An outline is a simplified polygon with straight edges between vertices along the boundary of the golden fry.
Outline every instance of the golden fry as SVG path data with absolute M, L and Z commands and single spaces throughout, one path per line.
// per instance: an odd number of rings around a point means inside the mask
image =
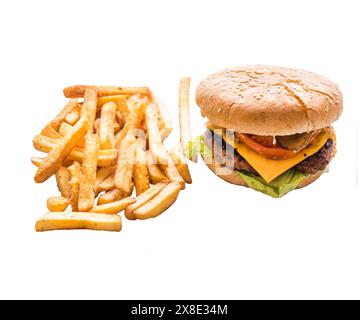
M 159 215 L 173 204 L 176 200 L 178 195 L 182 188 L 180 184 L 176 182 L 171 182 L 166 186 L 152 199 L 146 203 L 142 206 L 134 210 L 133 213 L 136 219 L 146 219 L 155 217 Z
M 163 141 L 169 136 L 172 131 L 173 127 L 173 123 L 167 108 L 163 102 L 159 99 L 158 98 L 154 98 L 155 104 L 156 104 L 159 118 L 159 128 L 161 136 Z
M 180 79 L 179 94 L 179 115 L 180 135 L 180 139 L 181 145 L 183 150 L 186 150 L 188 143 L 191 139 L 190 121 L 189 110 L 189 97 L 190 81 L 190 77 L 185 77 Z
M 61 196 L 59 197 L 52 197 L 48 198 L 47 203 L 47 207 L 50 212 L 64 212 L 69 204 L 69 199 Z
M 86 118 L 84 118 L 79 120 L 70 133 L 63 137 L 59 141 L 49 153 L 39 167 L 36 173 L 34 178 L 35 182 L 40 183 L 45 181 L 57 171 L 61 166 L 61 164 L 64 159 L 71 151 L 75 146 L 78 141 L 84 136 L 89 127 L 89 120 Z
M 91 212 L 107 214 L 116 214 L 120 212 L 130 205 L 134 203 L 136 198 L 132 197 L 128 197 L 118 201 L 100 205 L 95 206 L 91 211 Z
M 135 159 L 136 143 L 136 138 L 132 133 L 128 133 L 128 134 L 122 142 L 121 142 L 118 154 L 118 158 L 116 170 L 115 175 L 115 184 L 116 188 L 117 188 L 125 193 L 127 193 L 131 191 L 133 187 L 133 183 L 132 178 Z
M 88 128 L 89 133 L 93 133 L 94 131 L 94 123 L 96 118 L 97 106 L 97 93 L 96 89 L 91 87 L 91 88 L 86 89 L 84 97 L 84 101 L 83 105 L 81 109 L 81 117 L 85 117 L 84 116 L 88 117 L 89 121 L 89 130 Z
M 61 166 L 55 175 L 58 188 L 62 196 L 68 199 L 70 199 L 72 191 L 72 188 L 70 183 L 71 177 L 71 176 L 70 172 L 68 168 Z M 48 209 L 52 212 L 53 210 Z
M 61 138 L 61 134 L 54 129 L 50 124 L 47 124 L 43 129 L 41 132 L 41 135 L 51 138 L 56 139 Z
M 113 102 L 109 102 L 104 105 L 103 106 L 101 110 L 101 115 L 99 129 L 99 134 L 100 148 L 103 149 L 113 149 L 114 143 L 114 124 L 116 112 L 116 104 Z
M 140 148 L 137 148 L 136 151 L 135 158 L 135 162 L 133 172 L 133 178 L 136 191 L 136 195 L 138 196 L 147 190 L 150 186 L 149 175 L 147 167 L 147 161 L 145 152 Z
M 60 126 L 59 131 L 60 137 L 63 137 L 71 131 L 73 127 L 69 124 L 67 122 L 63 122 Z M 75 145 L 82 148 L 84 147 L 84 140 L 83 138 L 79 140 L 79 142 Z
M 80 118 L 80 108 L 78 107 L 76 108 L 75 108 L 66 115 L 64 119 L 65 122 L 73 126 Z
M 90 88 L 96 88 L 99 97 L 107 96 L 120 95 L 129 95 L 138 94 L 147 96 L 151 97 L 151 93 L 148 87 L 129 87 L 107 86 L 100 86 L 78 85 L 68 87 L 63 90 L 65 97 L 70 98 L 80 98 L 84 97 L 86 90 Z
M 184 156 L 183 157 L 183 152 L 181 146 L 179 145 L 171 151 L 170 155 L 172 158 L 174 163 L 180 174 L 185 181 L 186 183 L 191 184 L 192 180 L 188 165 Z
M 107 178 L 115 173 L 116 167 L 114 166 L 110 167 L 104 167 L 97 170 L 96 176 L 96 180 L 95 184 L 96 186 L 100 184 L 102 182 Z
M 95 194 L 95 190 L 94 192 L 96 178 L 97 162 L 98 151 L 99 147 L 97 135 L 89 133 L 85 136 L 84 158 L 82 164 L 80 178 L 80 187 L 79 192 L 78 211 L 87 211 L 94 206 Z
M 133 213 L 134 211 L 155 197 L 168 183 L 166 182 L 162 182 L 153 186 L 139 196 L 134 200 L 136 200 L 134 204 L 132 204 L 125 209 L 125 215 L 127 219 L 132 220 L 136 219 L 136 217 Z
M 95 192 L 98 193 L 102 192 L 103 191 L 107 191 L 111 190 L 115 188 L 114 177 L 114 175 L 110 175 L 95 187 Z
M 81 167 L 80 163 L 75 161 L 72 165 L 68 167 L 71 177 L 70 182 L 71 190 L 70 203 L 72 207 L 72 211 L 77 211 L 78 209 L 79 188 L 80 184 L 80 177 Z
M 37 232 L 53 230 L 82 229 L 98 230 L 111 231 L 120 231 L 122 227 L 121 217 L 117 215 L 103 214 L 99 214 L 86 212 L 73 212 L 69 213 L 61 212 L 50 212 L 41 217 L 36 223 L 35 227 Z
M 122 199 L 131 195 L 132 191 L 128 193 L 125 193 L 115 188 L 100 195 L 98 199 L 97 205 L 99 205 L 114 202 Z

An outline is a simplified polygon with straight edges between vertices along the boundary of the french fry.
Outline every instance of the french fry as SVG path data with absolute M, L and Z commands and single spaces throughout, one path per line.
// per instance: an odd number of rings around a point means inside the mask
M 114 120 L 113 131 L 114 129 L 114 134 L 118 133 L 121 129 L 121 128 L 117 120 L 115 122 Z
M 116 112 L 116 118 L 118 122 L 119 126 L 119 129 L 122 129 L 124 126 L 125 122 L 124 117 L 123 117 L 121 112 L 118 109 Z
M 179 94 L 179 115 L 180 135 L 180 139 L 182 150 L 186 150 L 186 149 L 191 138 L 190 118 L 189 111 L 189 100 L 190 78 L 188 77 L 184 77 L 180 79 Z M 190 155 L 191 160 L 195 162 L 197 161 L 197 155 L 193 154 L 195 155 Z
M 151 153 L 148 149 L 146 152 L 147 160 L 147 167 L 151 184 L 156 184 L 160 182 L 169 181 L 168 177 L 164 174 L 154 161 Z
M 99 147 L 98 138 L 95 134 L 88 133 L 85 138 L 84 158 L 82 164 L 80 178 L 80 187 L 79 192 L 78 211 L 87 211 L 94 206 L 95 195 L 95 191 L 94 191 L 96 179 L 97 161 L 98 151 Z
M 100 205 L 98 205 L 91 209 L 91 212 L 106 214 L 116 214 L 120 212 L 130 205 L 134 203 L 136 198 L 132 197 L 128 197 L 118 201 Z
M 99 127 L 99 134 L 100 148 L 103 149 L 113 149 L 114 143 L 114 124 L 116 112 L 116 104 L 113 102 L 109 102 L 104 105 L 103 106 L 101 110 L 101 115 Z
M 80 108 L 78 107 L 76 108 L 75 108 L 66 115 L 64 119 L 65 122 L 73 126 L 80 118 Z
M 115 188 L 114 177 L 114 175 L 111 175 L 109 176 L 95 187 L 95 191 L 97 194 L 103 191 L 107 191 L 111 190 Z
M 70 199 L 72 191 L 72 188 L 70 183 L 71 177 L 71 176 L 70 172 L 68 168 L 61 166 L 55 175 L 58 188 L 62 196 L 66 198 L 66 199 Z M 48 209 L 52 212 L 53 210 Z M 58 210 L 61 211 L 63 210 Z
M 119 148 L 117 165 L 115 175 L 115 184 L 116 188 L 117 188 L 125 193 L 127 193 L 131 191 L 133 187 L 133 183 L 132 179 L 134 163 L 135 159 L 136 141 L 135 137 L 132 133 L 128 133 L 126 137 L 122 141 Z
M 150 186 L 149 175 L 147 167 L 147 161 L 145 152 L 140 148 L 138 147 L 136 150 L 135 158 L 135 162 L 133 172 L 133 178 L 136 191 L 136 195 L 138 196 L 147 190 Z
M 118 152 L 116 149 L 108 150 L 99 150 L 98 157 L 98 167 L 105 167 L 114 166 L 116 163 Z M 42 152 L 50 152 L 56 145 L 60 140 L 51 139 L 40 135 L 36 135 L 33 140 L 33 144 L 35 149 Z M 72 149 L 72 150 L 68 156 L 63 162 L 63 166 L 66 159 L 73 160 L 78 162 L 82 162 L 84 155 L 84 150 L 76 147 Z M 45 158 L 44 159 L 36 158 L 34 164 L 39 166 Z
M 69 199 L 61 196 L 59 197 L 51 197 L 47 199 L 47 207 L 50 212 L 64 212 L 69 204 Z
M 61 124 L 64 120 L 67 114 L 76 108 L 78 104 L 77 99 L 71 99 L 65 106 L 55 117 L 55 118 L 50 121 L 44 128 L 46 131 L 47 126 L 49 126 L 53 128 L 56 132 L 58 130 Z M 45 135 L 42 130 L 41 134 Z
M 61 166 L 61 164 L 64 159 L 71 151 L 75 146 L 80 139 L 84 136 L 89 127 L 89 120 L 85 117 L 81 119 L 76 123 L 71 132 L 59 140 L 59 142 L 54 147 L 48 154 L 44 160 L 38 168 L 34 178 L 35 182 L 40 183 L 45 181 L 57 171 Z
M 129 95 L 138 94 L 151 97 L 151 93 L 148 87 L 129 87 L 107 86 L 100 86 L 78 85 L 68 87 L 63 90 L 64 96 L 68 98 L 80 98 L 84 97 L 86 90 L 90 88 L 96 88 L 99 97 L 107 96 L 120 95 Z
M 42 162 L 43 162 L 44 158 L 38 157 L 31 157 L 31 161 L 35 166 L 39 167 Z
M 59 129 L 60 138 L 63 137 L 71 131 L 73 127 L 69 124 L 66 122 L 62 122 Z M 84 146 L 84 139 L 82 139 L 78 141 L 77 146 L 83 148 Z
M 173 148 L 170 154 L 175 165 L 180 174 L 185 181 L 186 183 L 191 184 L 192 180 L 188 165 L 184 156 L 183 153 L 182 149 L 180 145 L 176 146 L 178 147 Z
M 123 192 L 118 189 L 115 188 L 100 195 L 98 199 L 97 205 L 99 205 L 114 202 L 122 199 L 131 195 L 132 192 L 126 193 Z
M 162 182 L 153 186 L 147 190 L 135 199 L 136 201 L 125 209 L 125 215 L 127 219 L 132 220 L 136 219 L 136 216 L 133 214 L 134 210 L 135 210 L 142 206 L 149 201 L 155 197 L 168 183 L 166 182 Z
M 54 129 L 50 124 L 47 124 L 43 129 L 41 132 L 41 135 L 51 138 L 56 138 L 54 139 L 61 138 L 61 134 Z
M 77 211 L 78 209 L 79 188 L 80 184 L 80 177 L 81 167 L 80 163 L 75 161 L 72 165 L 68 167 L 71 177 L 70 182 L 71 190 L 70 203 L 72 207 L 72 211 Z
M 136 219 L 147 219 L 155 217 L 159 215 L 173 204 L 176 200 L 178 195 L 182 188 L 180 184 L 176 182 L 171 182 L 166 186 L 152 199 L 146 203 L 142 206 L 134 210 L 133 213 Z
M 163 102 L 158 98 L 154 97 L 155 104 L 156 104 L 159 117 L 159 125 L 161 136 L 163 141 L 169 136 L 172 131 L 173 127 L 173 123 L 167 108 Z
M 96 180 L 95 184 L 96 186 L 100 184 L 102 182 L 107 178 L 115 173 L 116 167 L 114 166 L 110 167 L 104 167 L 97 170 L 96 176 Z
M 122 226 L 121 217 L 117 215 L 89 213 L 90 212 L 73 212 L 69 213 L 61 212 L 50 212 L 41 217 L 36 223 L 35 227 L 37 232 L 48 231 L 52 230 L 83 229 L 97 230 L 112 231 L 120 231 Z
M 84 101 L 83 105 L 81 109 L 81 117 L 85 116 L 88 117 L 89 121 L 89 127 L 88 132 L 93 134 L 94 130 L 94 123 L 96 118 L 97 106 L 97 92 L 95 88 L 91 87 L 85 90 Z
M 158 119 L 156 107 L 154 104 L 150 104 L 147 108 L 145 112 L 146 116 L 146 122 L 148 131 L 149 141 L 149 148 L 152 155 L 156 161 L 159 167 L 164 171 L 168 178 L 172 181 L 177 182 L 184 188 L 185 184 L 183 179 L 177 169 L 170 156 L 162 143 L 162 141 L 158 126 Z

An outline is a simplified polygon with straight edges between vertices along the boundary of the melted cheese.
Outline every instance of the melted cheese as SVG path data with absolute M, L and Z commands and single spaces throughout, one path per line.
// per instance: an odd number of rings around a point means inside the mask
M 270 182 L 271 181 L 286 171 L 302 161 L 308 157 L 316 153 L 326 142 L 330 136 L 329 130 L 323 130 L 314 140 L 309 146 L 304 149 L 300 151 L 295 156 L 288 159 L 276 160 L 266 158 L 252 150 L 245 145 L 241 143 L 236 142 L 231 138 L 223 134 L 224 140 L 235 148 L 244 159 L 261 175 L 266 182 Z

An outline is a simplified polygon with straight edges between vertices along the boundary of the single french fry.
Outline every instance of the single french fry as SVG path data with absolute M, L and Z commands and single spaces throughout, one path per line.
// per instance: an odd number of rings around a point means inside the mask
M 71 177 L 70 182 L 71 190 L 70 203 L 72 207 L 72 211 L 77 211 L 78 209 L 79 188 L 80 184 L 80 179 L 81 165 L 80 163 L 75 161 L 72 165 L 68 167 Z
M 114 122 L 113 128 L 114 134 L 118 133 L 121 129 L 121 128 L 117 120 L 115 121 Z
M 154 96 L 154 101 L 157 107 L 157 109 L 159 117 L 159 123 L 160 133 L 163 141 L 169 136 L 172 131 L 173 127 L 173 123 L 170 115 L 167 108 L 163 102 L 158 98 Z
M 80 108 L 78 107 L 76 108 L 75 108 L 66 115 L 64 119 L 65 122 L 73 126 L 80 118 Z
M 139 196 L 136 197 L 136 201 L 125 209 L 125 215 L 127 219 L 132 220 L 136 219 L 135 215 L 133 213 L 134 211 L 155 197 L 168 183 L 166 182 L 160 182 L 147 190 Z
M 86 212 L 73 212 L 69 213 L 61 212 L 50 212 L 41 217 L 36 223 L 35 227 L 37 232 L 54 230 L 83 229 L 97 230 L 112 231 L 120 231 L 122 226 L 121 216 L 111 214 L 101 214 Z
M 127 95 L 115 95 L 113 96 L 107 96 L 99 97 L 98 99 L 97 108 L 98 112 L 102 107 L 104 105 L 109 102 L 113 102 L 116 103 L 117 107 L 117 109 L 120 113 L 125 121 L 129 113 L 129 110 L 126 103 Z
M 65 97 L 70 98 L 79 98 L 84 97 L 86 90 L 90 88 L 96 88 L 99 97 L 107 96 L 120 95 L 129 95 L 138 94 L 147 96 L 151 97 L 151 93 L 148 87 L 129 87 L 107 86 L 100 86 L 78 85 L 68 87 L 63 90 Z
M 135 158 L 135 162 L 133 172 L 133 178 L 136 191 L 136 195 L 138 196 L 147 190 L 150 186 L 149 175 L 147 167 L 147 161 L 145 152 L 140 148 L 138 147 L 136 150 Z
M 97 170 L 96 176 L 96 180 L 95 184 L 96 186 L 100 184 L 102 182 L 107 178 L 115 173 L 116 167 L 114 166 L 110 167 L 104 167 Z
M 98 138 L 96 134 L 88 133 L 85 138 L 84 158 L 82 164 L 80 178 L 80 187 L 79 192 L 78 211 L 87 211 L 94 206 L 95 195 L 95 191 L 94 191 L 96 179 L 97 161 L 98 151 L 99 147 Z
M 66 122 L 62 122 L 62 124 L 60 126 L 59 131 L 60 137 L 63 137 L 71 131 L 73 127 L 69 124 Z M 83 148 L 84 146 L 84 140 L 82 137 L 82 139 L 78 141 L 77 146 Z
M 68 101 L 68 102 L 65 106 L 55 117 L 55 118 L 50 121 L 44 128 L 41 133 L 42 135 L 46 135 L 43 132 L 47 127 L 48 126 L 52 127 L 55 131 L 57 131 L 64 120 L 67 114 L 76 108 L 78 104 L 77 99 L 72 99 Z
M 50 124 L 48 124 L 42 129 L 41 134 L 42 135 L 51 138 L 56 138 L 54 139 L 61 138 L 61 134 L 54 129 Z
M 35 182 L 40 183 L 45 181 L 57 171 L 61 166 L 62 162 L 75 146 L 80 139 L 84 136 L 89 127 L 89 119 L 85 117 L 81 119 L 76 123 L 71 132 L 59 140 L 59 141 L 49 153 L 39 167 L 36 173 L 34 178 Z
M 93 134 L 94 130 L 94 123 L 96 118 L 97 106 L 97 93 L 96 88 L 90 87 L 85 90 L 84 101 L 83 105 L 81 109 L 81 114 L 82 118 L 84 116 L 88 117 L 89 121 L 89 127 L 88 132 Z
M 72 191 L 72 188 L 70 183 L 71 177 L 71 176 L 70 172 L 68 168 L 61 166 L 55 175 L 58 188 L 62 196 L 66 198 L 66 199 L 70 199 Z M 51 211 L 53 210 L 48 209 Z
M 99 134 L 100 148 L 103 149 L 113 149 L 114 145 L 114 124 L 116 112 L 116 104 L 113 102 L 109 102 L 104 105 L 103 106 L 101 110 L 101 115 L 99 127 Z
M 117 165 L 115 175 L 115 187 L 126 193 L 130 192 L 133 187 L 132 174 L 133 176 L 133 169 L 135 160 L 136 140 L 135 136 L 131 133 L 130 132 L 122 141 L 119 148 Z
M 107 191 L 111 190 L 115 188 L 114 177 L 114 175 L 110 175 L 95 187 L 95 191 L 97 194 L 103 191 Z
M 124 117 L 123 117 L 121 112 L 118 109 L 116 112 L 116 118 L 118 122 L 119 126 L 119 130 L 123 128 L 125 124 L 125 122 Z
M 99 205 L 114 202 L 122 199 L 131 195 L 132 191 L 127 193 L 125 193 L 121 191 L 118 189 L 115 188 L 111 190 L 106 192 L 98 197 L 98 200 L 97 205 Z
M 69 204 L 69 199 L 61 196 L 59 197 L 51 197 L 47 199 L 47 207 L 50 212 L 64 212 Z
M 180 139 L 182 150 L 186 150 L 188 144 L 191 139 L 190 117 L 189 112 L 189 101 L 190 77 L 184 77 L 180 79 L 179 92 L 179 115 L 180 135 Z M 197 161 L 197 155 L 193 154 L 195 155 L 190 155 L 191 160 L 195 162 Z
M 100 205 L 98 205 L 91 209 L 91 212 L 106 214 L 116 214 L 120 212 L 130 205 L 134 203 L 136 198 L 132 197 L 128 197 L 118 201 Z
M 146 152 L 147 160 L 147 166 L 150 180 L 151 184 L 156 184 L 160 182 L 169 181 L 168 177 L 165 175 L 157 165 L 155 162 L 151 153 L 148 149 Z
M 192 180 L 188 165 L 184 156 L 183 153 L 182 149 L 180 145 L 176 146 L 178 147 L 173 148 L 170 154 L 174 163 L 180 174 L 185 181 L 186 183 L 191 184 Z
M 45 158 L 37 157 L 31 157 L 31 161 L 35 166 L 39 167 L 42 162 L 44 159 Z
M 149 148 L 152 155 L 156 161 L 158 165 L 165 173 L 168 178 L 172 181 L 177 182 L 184 188 L 185 184 L 183 179 L 177 169 L 170 156 L 162 143 L 162 141 L 158 126 L 158 119 L 156 107 L 154 104 L 150 104 L 147 108 L 145 112 L 146 116 L 146 122 L 148 131 L 149 141 Z
M 133 211 L 133 213 L 136 219 L 146 219 L 155 217 L 159 215 L 173 204 L 176 200 L 178 195 L 182 188 L 180 184 L 176 182 L 171 182 L 166 186 L 152 199 L 146 203 L 142 206 Z
M 41 135 L 36 135 L 33 140 L 33 144 L 35 149 L 42 152 L 50 152 L 57 144 L 60 140 L 56 139 L 52 139 Z M 99 150 L 98 157 L 98 167 L 107 167 L 116 165 L 117 156 L 119 151 L 115 149 L 109 150 Z M 65 161 L 69 160 L 73 160 L 81 163 L 84 157 L 84 153 L 83 149 L 78 148 L 74 147 L 68 156 L 63 162 L 63 165 L 65 165 Z M 40 166 L 44 159 L 36 158 L 34 164 Z

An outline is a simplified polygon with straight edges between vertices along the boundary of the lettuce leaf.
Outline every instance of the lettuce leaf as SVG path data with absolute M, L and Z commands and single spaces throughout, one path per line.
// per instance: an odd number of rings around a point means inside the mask
M 189 141 L 187 147 L 184 151 L 185 157 L 190 160 L 193 156 L 202 155 L 203 158 L 210 159 L 212 158 L 212 152 L 207 146 L 204 142 L 204 136 L 199 136 L 195 137 Z
M 290 169 L 272 181 L 268 183 L 261 177 L 253 174 L 249 172 L 238 171 L 238 173 L 246 182 L 249 187 L 256 190 L 268 195 L 274 198 L 279 198 L 289 192 L 293 190 L 298 186 L 301 181 L 308 176 L 296 170 Z

